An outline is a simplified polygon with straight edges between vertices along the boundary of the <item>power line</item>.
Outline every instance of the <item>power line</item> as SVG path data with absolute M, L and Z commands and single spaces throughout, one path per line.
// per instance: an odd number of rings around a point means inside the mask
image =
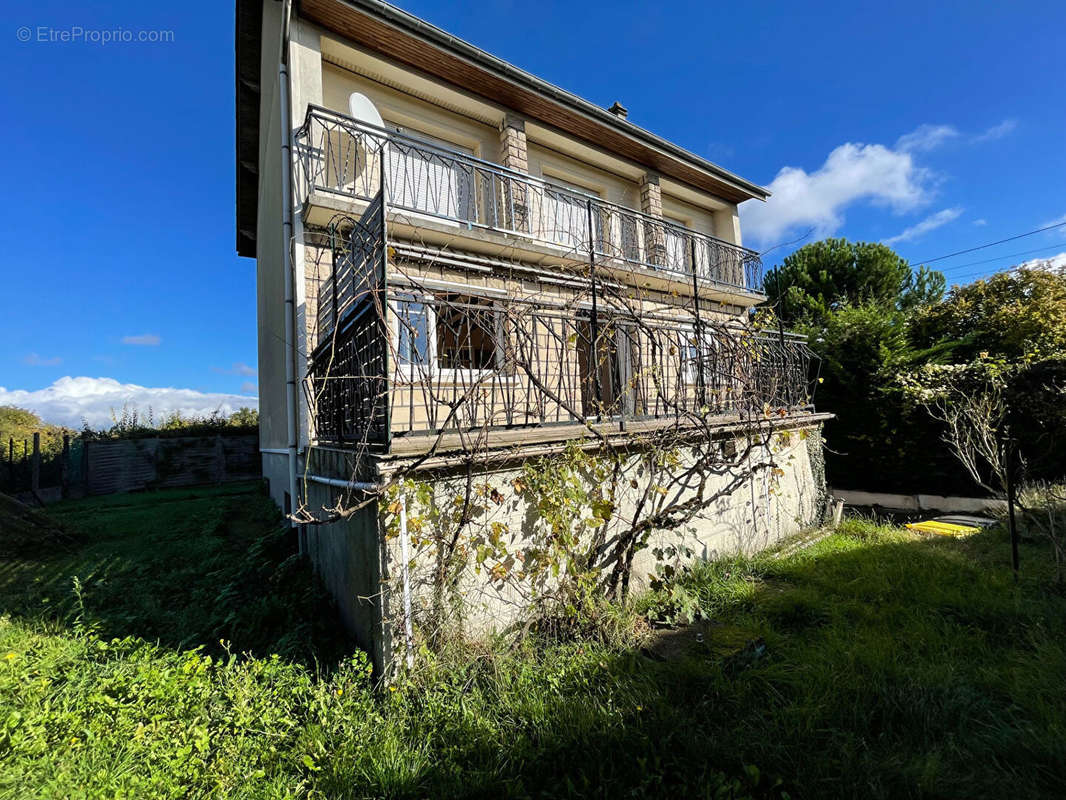
M 989 263 L 1007 258 L 1011 258 L 1054 249 L 1061 247 L 1066 247 L 1066 242 L 1061 242 L 1054 245 L 1022 251 L 982 260 L 955 265 L 944 269 L 943 272 L 946 274 L 958 269 Z
M 960 255 L 991 247 L 1046 231 L 1061 227 L 1066 226 L 1066 221 L 1058 223 L 1013 236 L 990 243 L 958 251 L 948 254 L 929 259 L 919 259 L 913 260 L 919 264 L 928 264 L 954 257 Z

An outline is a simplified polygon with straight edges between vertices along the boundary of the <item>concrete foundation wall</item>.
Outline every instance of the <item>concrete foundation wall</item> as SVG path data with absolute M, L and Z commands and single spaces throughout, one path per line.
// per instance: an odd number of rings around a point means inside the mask
M 716 498 L 680 528 L 652 533 L 646 547 L 635 555 L 632 573 L 633 589 L 644 588 L 662 565 L 683 566 L 695 560 L 710 560 L 730 554 L 758 552 L 817 522 L 824 497 L 824 487 L 816 479 L 811 457 L 812 448 L 822 449 L 819 429 L 776 434 L 769 445 L 760 445 L 751 452 L 747 461 L 722 475 L 705 475 L 704 498 Z M 507 552 L 512 554 L 543 545 L 547 530 L 537 511 L 536 500 L 515 490 L 522 477 L 521 465 L 477 474 L 474 486 L 486 486 L 476 504 L 485 510 L 464 533 L 472 549 L 490 531 L 503 529 Z M 461 617 L 461 633 L 475 636 L 507 627 L 521 618 L 528 604 L 527 587 L 519 580 L 491 581 L 491 559 L 478 566 L 471 562 L 461 576 L 449 607 Z M 644 456 L 634 455 L 627 459 L 618 484 L 617 507 L 608 525 L 607 541 L 647 514 L 635 506 L 650 484 Z M 412 533 L 410 572 L 415 622 L 433 617 L 437 544 L 421 542 L 417 531 Z M 446 509 L 465 493 L 466 475 L 433 481 L 431 503 L 408 499 L 409 528 L 416 528 L 431 508 Z M 388 531 L 385 572 L 393 576 L 392 598 L 396 598 L 401 588 L 396 583 L 402 573 L 401 543 L 395 514 L 383 508 L 383 528 Z M 664 503 L 678 504 L 697 496 L 696 486 L 690 485 L 663 496 Z M 685 473 L 692 464 L 692 452 L 681 451 L 676 473 Z M 383 609 L 387 620 L 398 621 L 402 616 L 402 608 L 396 600 L 393 607 Z M 773 465 L 751 472 L 752 466 L 773 461 Z M 738 452 L 745 452 L 744 442 L 737 442 Z
M 279 509 L 285 509 L 285 494 L 288 490 L 288 460 L 286 454 L 262 453 L 262 476 L 267 480 L 269 495 Z

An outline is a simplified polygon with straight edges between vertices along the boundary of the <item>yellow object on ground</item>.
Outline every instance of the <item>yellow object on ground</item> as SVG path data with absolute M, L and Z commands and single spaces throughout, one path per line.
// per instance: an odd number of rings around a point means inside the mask
M 976 527 L 951 523 L 930 520 L 913 523 L 908 523 L 904 526 L 909 529 L 925 533 L 932 533 L 945 536 L 960 535 L 966 535 L 979 532 L 980 529 Z

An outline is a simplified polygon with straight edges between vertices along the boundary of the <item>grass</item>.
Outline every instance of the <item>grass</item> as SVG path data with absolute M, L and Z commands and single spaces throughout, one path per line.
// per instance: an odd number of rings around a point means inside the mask
M 1066 768 L 1066 599 L 1051 589 L 1051 553 L 1036 542 L 1022 545 L 1023 579 L 1015 586 L 1009 571 L 1009 545 L 1000 530 L 960 539 L 928 539 L 859 520 L 792 556 L 727 560 L 698 568 L 667 592 L 642 597 L 636 610 L 661 618 L 681 595 L 700 622 L 629 646 L 586 641 L 528 642 L 517 650 L 457 645 L 442 654 L 423 654 L 416 674 L 387 688 L 372 682 L 366 659 L 339 635 L 336 618 L 277 528 L 275 512 L 252 488 L 165 492 L 64 504 L 53 513 L 83 536 L 75 550 L 0 562 L 0 797 L 784 797 L 1059 797 Z

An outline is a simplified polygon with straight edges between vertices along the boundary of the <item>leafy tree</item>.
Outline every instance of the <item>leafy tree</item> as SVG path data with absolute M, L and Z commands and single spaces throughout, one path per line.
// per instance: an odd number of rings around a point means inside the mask
M 241 427 L 253 427 L 257 428 L 259 425 L 259 411 L 248 407 L 241 407 L 229 417 L 228 423 L 232 426 Z
M 907 262 L 887 246 L 877 243 L 851 242 L 844 239 L 827 239 L 804 246 L 785 258 L 783 263 L 767 273 L 764 284 L 770 303 L 776 305 L 782 318 L 788 323 L 800 322 L 815 323 L 824 322 L 828 315 L 844 307 L 868 305 L 903 310 L 938 301 L 943 294 L 945 282 L 942 274 L 922 266 L 916 274 Z
M 1040 270 L 1021 270 L 1001 273 L 965 286 L 955 286 L 942 303 L 917 309 L 910 323 L 910 336 L 917 348 L 937 347 L 950 352 L 954 361 L 969 362 L 985 353 L 1009 359 L 1033 361 L 1066 354 L 1066 275 Z
M 31 442 L 34 432 L 41 433 L 41 451 L 46 457 L 62 451 L 62 436 L 69 431 L 63 427 L 44 423 L 39 416 L 31 411 L 13 406 L 0 406 L 0 442 L 3 458 L 7 459 L 10 439 L 14 439 L 17 458 L 22 455 L 24 441 Z

